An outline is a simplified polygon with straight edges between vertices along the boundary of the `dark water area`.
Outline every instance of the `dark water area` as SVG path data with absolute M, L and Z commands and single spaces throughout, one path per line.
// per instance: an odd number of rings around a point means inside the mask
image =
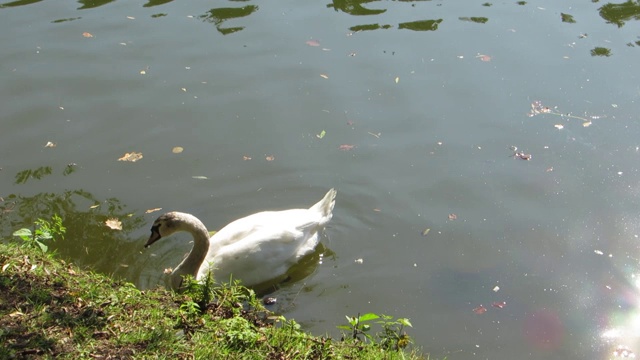
M 0 3 L 0 124 L 0 220 L 3 238 L 38 219 L 60 214 L 68 234 L 50 246 L 61 256 L 83 266 L 147 288 L 165 284 L 164 269 L 176 266 L 191 246 L 189 236 L 176 236 L 143 250 L 153 220 L 165 210 L 192 212 L 213 231 L 246 214 L 263 210 L 310 206 L 332 186 L 338 190 L 336 207 L 321 248 L 298 269 L 298 278 L 270 294 L 279 300 L 273 310 L 295 319 L 312 333 L 337 336 L 345 315 L 373 312 L 411 319 L 414 342 L 437 359 L 633 359 L 640 350 L 639 271 L 640 199 L 640 75 L 640 4 L 636 1 L 616 2 L 335 1 L 322 3 L 231 1 L 199 2 L 154 1 L 131 2 L 113 1 L 17 1 Z M 117 161 L 132 152 L 143 154 L 139 161 Z M 122 230 L 113 230 L 104 224 L 111 218 L 121 222 Z

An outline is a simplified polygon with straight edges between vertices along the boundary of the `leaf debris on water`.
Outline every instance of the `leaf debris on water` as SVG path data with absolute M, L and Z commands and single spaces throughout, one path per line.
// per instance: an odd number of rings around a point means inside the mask
M 305 43 L 309 46 L 315 47 L 319 47 L 320 46 L 320 42 L 318 40 L 310 39 L 312 40 L 307 40 Z
M 54 148 L 58 145 L 57 144 L 50 141 L 48 141 L 45 145 L 44 147 L 50 148 Z
M 208 177 L 204 176 L 192 176 L 193 179 L 204 180 L 208 179 Z
M 452 221 L 457 219 L 457 215 L 453 213 L 452 213 L 448 215 L 448 219 Z
M 132 153 L 127 153 L 122 156 L 122 157 L 118 159 L 118 161 L 122 161 L 135 162 L 143 158 L 143 157 L 142 153 L 136 152 L 130 152 Z
M 94 37 L 91 33 L 87 32 L 83 32 L 82 35 L 83 37 L 88 38 L 92 38 Z
M 275 157 L 273 155 L 269 155 L 265 157 L 266 161 L 269 161 L 270 162 L 275 160 Z
M 114 230 L 122 230 L 122 223 L 116 218 L 110 218 L 105 221 L 105 225 L 110 228 Z
M 250 160 L 253 158 L 249 156 L 243 155 L 243 160 L 246 161 Z
M 427 228 L 423 230 L 421 234 L 423 236 L 427 236 L 431 229 L 429 228 Z
M 163 208 L 152 208 L 154 209 L 149 209 L 144 212 L 147 214 L 151 213 L 156 212 L 162 209 Z
M 324 74 L 320 74 L 321 77 L 325 79 L 326 79 L 330 78 L 328 76 Z
M 487 311 L 487 308 L 486 308 L 482 305 L 479 306 L 473 309 L 473 312 L 478 315 L 483 314 Z
M 320 139 L 321 139 L 326 135 L 326 131 L 324 130 L 323 130 L 318 134 L 316 134 L 316 137 Z
M 501 301 L 499 302 L 494 302 L 493 301 L 492 306 L 496 308 L 502 309 L 506 306 L 506 302 L 505 301 Z
M 179 146 L 177 146 L 173 148 L 172 151 L 175 154 L 182 153 L 184 150 L 184 148 Z
M 353 149 L 356 146 L 348 144 L 347 144 L 343 144 L 339 146 L 339 149 L 344 151 L 348 151 Z

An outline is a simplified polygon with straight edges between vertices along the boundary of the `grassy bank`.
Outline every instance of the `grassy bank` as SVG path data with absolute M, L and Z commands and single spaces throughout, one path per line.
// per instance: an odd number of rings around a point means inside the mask
M 0 359 L 15 358 L 122 359 L 133 358 L 202 359 L 424 359 L 428 358 L 410 350 L 397 348 L 398 343 L 353 340 L 351 335 L 358 334 L 358 327 L 344 340 L 316 337 L 302 331 L 295 321 L 285 319 L 266 311 L 252 292 L 239 286 L 211 287 L 194 286 L 188 294 L 178 294 L 161 289 L 139 291 L 132 284 L 114 281 L 105 276 L 82 270 L 46 254 L 36 247 L 23 247 L 13 244 L 0 244 Z M 400 333 L 397 339 L 392 336 L 386 340 L 401 341 L 407 340 Z

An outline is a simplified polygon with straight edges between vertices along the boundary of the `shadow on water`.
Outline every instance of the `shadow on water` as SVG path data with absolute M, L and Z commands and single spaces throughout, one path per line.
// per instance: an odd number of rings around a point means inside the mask
M 32 229 L 34 221 L 40 218 L 49 219 L 56 213 L 63 219 L 63 223 L 67 230 L 65 237 L 50 244 L 50 249 L 57 252 L 60 256 L 81 266 L 86 266 L 96 271 L 133 281 L 135 276 L 129 268 L 132 258 L 141 250 L 141 239 L 132 239 L 130 234 L 144 225 L 146 221 L 141 215 L 130 214 L 117 198 L 99 199 L 89 192 L 82 189 L 76 189 L 59 192 L 43 192 L 32 195 L 13 194 L 5 195 L 0 199 L 0 224 L 2 228 L 2 239 L 11 239 L 13 231 L 23 227 Z M 29 182 L 42 180 L 54 173 L 54 169 L 48 165 L 34 169 L 29 169 L 18 172 L 15 176 L 15 183 L 21 185 Z M 122 224 L 122 230 L 113 230 L 105 225 L 105 220 L 117 218 Z M 67 166 L 62 171 L 63 177 L 72 174 L 75 166 Z

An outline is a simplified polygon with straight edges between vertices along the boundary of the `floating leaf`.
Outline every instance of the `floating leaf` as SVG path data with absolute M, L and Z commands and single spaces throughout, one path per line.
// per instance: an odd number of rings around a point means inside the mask
M 559 130 L 563 129 L 565 127 L 561 124 L 557 124 L 553 126 Z
M 100 206 L 100 204 L 97 204 L 90 206 L 90 209 L 94 209 Z
M 209 178 L 205 176 L 192 176 L 193 179 L 205 180 Z
M 124 161 L 135 162 L 143 158 L 143 157 L 142 153 L 130 152 L 132 153 L 127 153 L 117 160 L 120 161 Z
M 484 62 L 490 62 L 492 59 L 492 57 L 488 55 L 479 54 L 475 57 L 477 58 Z
M 591 121 L 587 121 L 582 123 L 583 127 L 589 127 L 592 123 Z
M 500 287 L 499 286 L 495 286 L 493 289 L 494 292 L 498 292 L 500 289 Z
M 246 161 L 253 159 L 249 156 L 243 155 L 243 160 Z
M 320 42 L 318 40 L 310 39 L 312 40 L 307 40 L 305 43 L 310 46 L 314 47 L 318 47 L 320 46 Z
M 269 161 L 270 162 L 275 160 L 275 157 L 272 155 L 267 156 L 265 157 L 266 161 Z
M 105 225 L 110 228 L 114 230 L 122 230 L 122 223 L 116 218 L 110 218 L 105 221 Z
M 397 77 L 395 79 L 395 83 L 398 84 L 400 79 L 401 78 Z
M 163 208 L 152 208 L 154 209 L 149 209 L 144 212 L 147 214 L 152 213 L 158 211 L 162 209 Z
M 172 151 L 174 154 L 178 154 L 183 152 L 184 150 L 184 148 L 179 146 L 177 146 L 173 148 Z
M 325 79 L 326 79 L 330 78 L 328 76 L 324 74 L 320 74 L 321 77 Z
M 473 309 L 473 312 L 476 314 L 483 314 L 488 310 L 482 305 L 479 306 Z
M 356 146 L 348 144 L 347 144 L 343 144 L 339 146 L 339 149 L 344 151 L 348 151 L 353 149 Z
M 504 301 L 500 301 L 502 302 L 494 302 L 493 301 L 492 306 L 496 308 L 502 309 L 506 306 L 506 302 Z
M 426 228 L 426 229 L 422 231 L 421 235 L 424 236 L 425 236 L 429 233 L 431 229 L 430 228 Z
M 50 141 L 48 141 L 45 145 L 45 147 L 50 148 L 54 148 L 58 145 L 57 144 Z
M 82 35 L 83 37 L 88 38 L 92 38 L 94 37 L 91 33 L 87 32 L 83 32 Z
M 448 216 L 449 220 L 453 220 L 452 221 L 457 219 L 457 215 L 452 213 L 453 214 L 449 214 Z
M 321 139 L 326 135 L 326 131 L 324 130 L 323 130 L 318 134 L 315 136 L 320 139 Z

